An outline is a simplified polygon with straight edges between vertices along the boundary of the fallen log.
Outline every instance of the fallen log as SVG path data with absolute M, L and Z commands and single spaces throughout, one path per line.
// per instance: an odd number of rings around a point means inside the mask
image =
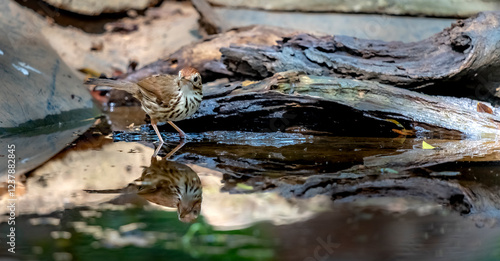
M 390 119 L 395 119 L 406 128 L 417 130 L 417 134 L 426 136 L 445 131 L 472 137 L 496 136 L 499 132 L 500 120 L 497 109 L 492 109 L 494 114 L 477 111 L 477 101 L 465 98 L 433 96 L 374 82 L 323 76 L 311 76 L 292 71 L 274 74 L 274 76 L 258 82 L 239 82 L 215 84 L 205 86 L 205 97 L 198 112 L 190 119 L 179 122 L 181 128 L 188 131 L 227 130 L 270 131 L 284 130 L 297 126 L 318 131 L 326 131 L 335 135 L 352 136 L 391 136 L 396 126 Z
M 500 76 L 497 72 L 500 67 L 499 37 L 497 26 L 500 21 L 500 12 L 487 12 L 463 21 L 459 21 L 441 32 L 425 40 L 411 43 L 374 41 L 342 36 L 315 36 L 308 34 L 301 34 L 284 38 L 278 45 L 270 46 L 247 46 L 235 45 L 221 49 L 223 56 L 222 60 L 230 71 L 249 77 L 259 78 L 268 77 L 274 73 L 290 70 L 299 70 L 315 75 L 330 75 L 339 77 L 370 80 L 402 87 L 413 87 L 453 85 L 455 90 L 467 85 L 483 88 L 498 96 L 497 88 L 500 84 Z
M 278 28 L 260 26 L 235 30 L 208 38 L 201 42 L 184 47 L 165 60 L 160 60 L 129 75 L 127 79 L 136 80 L 155 73 L 174 73 L 183 67 L 189 65 L 199 69 L 206 82 L 229 76 L 235 79 L 249 78 L 260 79 L 271 76 L 275 73 L 291 70 L 299 70 L 315 75 L 325 75 L 375 81 L 400 87 L 411 88 L 433 87 L 432 90 L 443 89 L 438 87 L 449 87 L 446 94 L 456 93 L 468 87 L 473 87 L 473 95 L 482 100 L 489 98 L 493 95 L 499 96 L 497 88 L 500 84 L 500 76 L 497 72 L 500 68 L 500 35 L 496 27 L 500 22 L 500 12 L 485 12 L 466 20 L 459 21 L 436 35 L 422 41 L 409 43 L 366 40 L 345 36 L 320 36 L 288 31 Z

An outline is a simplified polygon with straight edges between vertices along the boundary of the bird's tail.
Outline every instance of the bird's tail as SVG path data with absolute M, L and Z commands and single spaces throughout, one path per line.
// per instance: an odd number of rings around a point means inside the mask
M 95 85 L 97 86 L 93 89 L 97 91 L 114 89 L 123 90 L 133 94 L 138 90 L 138 85 L 135 83 L 129 81 L 121 80 L 99 79 L 101 78 L 89 78 L 85 83 L 85 84 L 90 85 Z
M 133 185 L 135 184 L 130 184 L 126 187 L 117 189 L 108 189 L 98 190 L 84 189 L 85 192 L 93 194 L 124 194 L 137 193 L 138 191 L 137 186 Z

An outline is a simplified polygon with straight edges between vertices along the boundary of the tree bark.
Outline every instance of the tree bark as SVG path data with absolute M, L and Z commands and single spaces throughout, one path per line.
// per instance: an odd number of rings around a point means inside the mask
M 325 131 L 338 135 L 373 136 L 386 136 L 394 134 L 391 130 L 399 128 L 389 119 L 397 119 L 405 128 L 417 130 L 417 134 L 424 135 L 463 134 L 469 137 L 483 137 L 487 135 L 495 136 L 499 133 L 500 118 L 497 109 L 492 108 L 494 115 L 477 111 L 477 102 L 471 99 L 433 96 L 374 82 L 339 78 L 328 76 L 311 76 L 292 71 L 274 74 L 274 76 L 258 82 L 239 82 L 205 85 L 205 97 L 198 112 L 189 119 L 178 123 L 181 128 L 188 131 L 225 130 L 282 131 L 299 126 L 318 131 Z
M 291 70 L 298 70 L 314 75 L 324 75 L 373 81 L 406 88 L 418 88 L 427 87 L 426 90 L 449 94 L 469 90 L 468 95 L 473 95 L 482 100 L 500 95 L 497 89 L 500 84 L 500 34 L 496 26 L 500 23 L 500 12 L 487 12 L 463 21 L 459 21 L 436 35 L 422 41 L 409 43 L 359 39 L 346 36 L 321 36 L 296 32 L 279 28 L 260 26 L 238 29 L 208 38 L 201 42 L 184 47 L 165 60 L 160 60 L 141 69 L 127 76 L 129 80 L 137 80 L 155 73 L 175 73 L 181 68 L 189 65 L 198 69 L 207 82 L 223 77 L 234 79 L 242 79 L 246 78 L 261 79 L 271 76 L 275 73 Z
M 500 75 L 497 71 L 500 67 L 500 50 L 499 46 L 500 38 L 497 27 L 500 22 L 500 12 L 479 13 L 476 17 L 455 23 L 449 28 L 423 41 L 410 43 L 377 41 L 360 39 L 344 36 L 316 36 L 308 34 L 301 34 L 284 38 L 275 46 L 242 46 L 234 45 L 220 49 L 223 55 L 222 59 L 230 71 L 249 77 L 259 78 L 268 77 L 275 73 L 290 70 L 299 70 L 315 75 L 329 75 L 338 77 L 377 81 L 383 83 L 403 87 L 443 86 L 452 83 L 456 89 L 461 86 L 472 85 L 478 88 L 483 88 L 498 96 L 497 88 L 500 83 Z

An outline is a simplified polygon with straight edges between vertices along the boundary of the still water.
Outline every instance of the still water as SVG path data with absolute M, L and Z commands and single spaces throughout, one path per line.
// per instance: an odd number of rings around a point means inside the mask
M 108 134 L 98 127 L 92 128 L 61 152 L 33 171 L 17 177 L 15 195 L 9 195 L 5 183 L 1 192 L 3 206 L 8 206 L 10 198 L 15 198 L 15 225 L 9 224 L 9 208 L 3 208 L 0 226 L 0 260 L 337 260 L 500 260 L 499 191 L 497 141 L 479 141 L 425 140 L 439 149 L 423 151 L 421 138 L 362 138 L 334 137 L 323 134 L 291 133 L 214 132 L 192 133 L 184 145 L 174 133 L 164 133 L 168 142 L 159 153 L 162 157 L 152 158 L 156 134 L 146 126 L 140 126 L 143 115 L 136 116 L 137 124 L 110 114 L 112 132 Z M 15 253 L 10 253 L 6 240 L 11 228 L 15 228 Z

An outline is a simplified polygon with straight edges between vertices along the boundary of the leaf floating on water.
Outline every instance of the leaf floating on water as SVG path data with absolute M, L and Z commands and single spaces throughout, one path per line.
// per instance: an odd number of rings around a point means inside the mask
M 243 183 L 237 183 L 236 186 L 237 187 L 243 190 L 253 190 L 253 187 L 245 184 Z
M 488 106 L 480 102 L 478 102 L 477 105 L 477 110 L 478 112 L 482 112 L 490 114 L 493 114 L 493 110 Z
M 422 149 L 434 149 L 437 148 L 429 144 L 424 141 L 422 141 Z

